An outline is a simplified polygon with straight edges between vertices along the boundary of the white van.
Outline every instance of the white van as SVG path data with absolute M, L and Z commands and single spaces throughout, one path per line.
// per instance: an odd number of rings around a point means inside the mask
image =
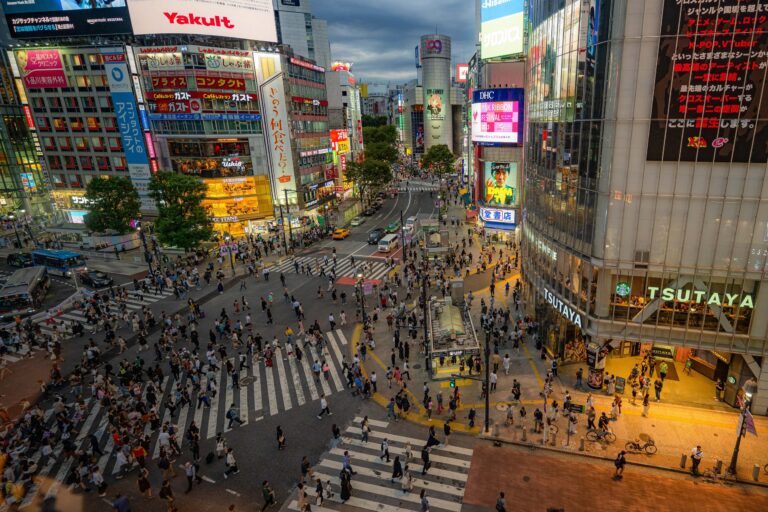
M 381 239 L 378 244 L 378 251 L 380 252 L 387 253 L 392 251 L 399 247 L 399 235 L 395 234 L 389 234 Z
M 404 229 L 410 231 L 414 229 L 416 221 L 417 220 L 415 216 L 412 216 L 406 219 Z

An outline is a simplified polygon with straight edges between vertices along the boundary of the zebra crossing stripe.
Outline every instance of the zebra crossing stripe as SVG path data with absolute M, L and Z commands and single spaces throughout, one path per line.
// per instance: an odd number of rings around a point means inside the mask
M 352 458 L 351 466 L 355 467 L 355 460 L 387 466 L 386 462 L 382 462 L 378 455 L 358 452 L 354 451 L 350 451 Z M 439 469 L 433 467 L 429 469 L 429 474 L 435 476 L 458 481 L 465 481 L 467 478 L 465 474 L 454 471 Z M 345 449 L 336 448 L 329 450 L 329 454 L 343 458 Z M 412 466 L 415 473 L 417 467 L 420 473 L 423 465 L 419 459 L 417 465 Z M 394 447 L 390 444 L 389 449 L 391 455 L 395 452 Z M 430 462 L 437 462 L 431 453 L 430 458 Z M 374 446 L 378 447 L 378 443 Z M 401 455 L 398 451 L 397 455 Z
M 158 398 L 162 410 L 159 416 L 161 428 L 165 421 L 168 413 L 168 408 L 164 406 L 164 399 L 169 389 L 173 394 L 173 388 L 175 383 L 175 379 L 169 379 L 169 385 L 165 387 L 160 390 L 160 395 Z M 151 458 L 156 458 L 159 456 L 160 446 L 159 435 L 155 442 L 155 443 Z
M 202 435 L 202 423 L 203 413 L 206 407 L 198 402 L 199 393 L 194 397 L 193 405 L 191 406 L 195 407 L 195 413 L 193 419 L 196 425 L 200 430 Z M 207 375 L 201 373 L 200 380 L 200 387 L 201 391 L 206 389 L 207 383 Z
M 265 378 L 267 385 L 267 394 L 269 405 L 269 415 L 276 415 L 278 411 L 277 410 L 277 400 L 275 388 L 274 375 L 274 365 L 272 368 L 265 366 Z
M 332 509 L 312 504 L 311 510 L 315 512 L 339 512 L 335 509 Z M 289 504 L 288 509 L 296 511 L 303 512 L 299 507 L 298 502 L 294 500 Z M 330 501 L 329 499 L 325 501 Z
M 386 429 L 389 425 L 389 422 L 381 421 L 369 418 L 368 421 L 369 426 L 374 426 Z M 357 424 L 361 424 L 364 418 L 359 416 L 356 416 L 353 421 Z
M 219 372 L 218 379 L 214 381 L 217 388 L 216 397 L 211 399 L 212 404 L 208 411 L 207 435 L 206 439 L 210 439 L 215 436 L 217 429 L 219 411 L 223 403 L 222 396 L 226 392 L 221 389 L 222 375 L 225 371 L 224 363 L 222 362 Z M 224 385 L 226 388 L 226 380 L 224 380 Z M 226 407 L 229 404 L 225 404 Z
M 336 337 L 337 335 L 341 344 L 346 346 L 348 343 L 347 339 L 344 334 L 342 330 L 343 329 L 336 329 Z
M 302 367 L 305 378 L 309 389 L 310 395 L 313 401 L 319 399 L 319 395 L 316 387 L 314 379 L 314 375 L 309 364 L 309 360 L 310 353 L 307 351 L 302 359 L 300 366 Z
M 262 411 L 262 391 L 261 386 L 262 380 L 260 372 L 260 365 L 252 360 L 251 363 L 251 375 L 253 379 L 253 383 L 252 390 L 253 388 L 254 406 L 254 412 Z
M 326 335 L 329 341 L 329 344 L 333 350 L 336 355 L 338 361 L 341 362 L 343 358 L 341 351 L 338 346 L 332 332 L 328 331 Z M 338 391 L 343 391 L 343 385 L 339 378 L 335 378 L 334 381 L 336 385 Z
M 294 357 L 289 357 L 288 363 L 290 367 L 291 371 L 291 375 L 293 380 L 293 389 L 296 395 L 297 401 L 298 406 L 304 405 L 305 399 L 301 384 L 300 377 L 295 359 Z
M 332 394 L 332 392 L 329 383 L 325 376 L 321 374 L 320 379 L 321 386 L 323 390 L 323 395 L 328 396 Z M 309 346 L 313 357 L 313 361 L 318 361 L 318 363 L 322 365 L 322 358 L 319 357 L 315 346 Z
M 283 400 L 283 407 L 286 411 L 292 408 L 291 396 L 286 376 L 285 367 L 283 360 L 283 349 L 278 349 L 274 354 L 273 361 L 276 361 L 278 370 L 278 378 L 280 383 L 280 387 Z
M 371 437 L 382 438 L 386 437 L 390 441 L 398 442 L 404 444 L 409 443 L 413 446 L 423 446 L 426 440 L 391 434 L 389 433 L 372 430 L 370 434 Z M 457 455 L 471 457 L 474 450 L 452 445 L 445 446 L 441 445 L 437 447 L 433 447 L 433 450 L 452 452 Z M 355 433 L 355 427 L 347 427 L 346 432 Z
M 428 490 L 461 497 L 464 493 L 464 489 L 453 485 L 442 484 L 421 479 L 414 476 L 412 482 L 415 488 L 423 488 Z M 354 468 L 357 473 L 364 476 L 385 480 L 390 480 L 390 473 L 379 470 L 373 470 L 357 464 Z M 343 468 L 343 462 L 325 459 L 318 463 L 316 467 L 323 467 L 340 472 Z M 403 466 L 411 461 L 400 460 Z M 413 470 L 412 473 L 417 473 Z

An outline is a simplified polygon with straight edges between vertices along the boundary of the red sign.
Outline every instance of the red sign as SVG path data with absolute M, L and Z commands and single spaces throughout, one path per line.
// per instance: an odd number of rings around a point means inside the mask
M 28 127 L 33 130 L 35 129 L 34 121 L 32 113 L 30 108 L 29 105 L 23 105 L 23 108 L 25 115 Z
M 325 179 L 327 180 L 331 180 L 335 179 L 339 177 L 337 170 L 333 165 L 326 167 L 325 172 Z
M 217 78 L 213 77 L 197 76 L 196 79 L 197 88 L 206 89 L 230 90 L 241 91 L 245 91 L 245 80 L 240 78 Z
M 172 53 L 178 51 L 178 47 L 174 46 L 170 46 L 166 47 L 147 47 L 141 48 L 140 53 L 144 54 L 153 53 Z
M 321 67 L 314 64 L 303 61 L 295 58 L 291 58 L 290 61 L 293 64 L 309 69 L 321 72 L 325 72 L 325 69 Z
M 335 130 L 333 129 L 329 131 L 331 142 L 338 143 L 336 142 L 348 140 L 348 134 L 347 130 Z
M 358 119 L 357 124 L 357 128 L 359 143 L 362 145 L 364 143 L 362 125 L 362 121 Z
M 339 156 L 340 168 L 343 174 L 344 173 L 345 173 L 347 169 L 347 163 L 346 154 L 342 154 L 340 155 Z
M 456 64 L 456 71 L 455 76 L 456 82 L 461 83 L 465 83 L 467 80 L 468 68 L 468 64 Z
M 152 89 L 184 89 L 188 88 L 187 77 L 183 76 L 153 76 L 151 79 Z
M 324 100 L 320 100 L 309 98 L 294 96 L 290 99 L 296 103 L 311 104 L 324 106 L 328 106 L 328 102 Z
M 156 109 L 156 113 L 190 113 L 190 101 L 158 100 L 160 101 L 155 101 Z

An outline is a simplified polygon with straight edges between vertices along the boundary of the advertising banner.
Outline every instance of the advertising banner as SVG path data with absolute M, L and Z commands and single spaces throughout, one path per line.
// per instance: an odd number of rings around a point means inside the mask
M 426 95 L 427 97 L 427 107 L 426 116 L 431 120 L 444 120 L 446 108 L 445 93 L 444 89 L 427 89 Z
M 487 59 L 510 55 L 522 54 L 524 50 L 524 0 L 494 0 L 481 2 L 481 53 L 482 59 Z
M 182 89 L 187 89 L 188 85 L 187 78 L 186 76 L 151 76 L 151 84 L 153 89 L 171 89 L 175 90 Z
M 456 64 L 455 80 L 459 83 L 465 83 L 467 80 L 468 68 L 468 64 Z
M 506 89 L 490 89 L 473 91 L 473 100 L 471 113 L 472 123 L 472 141 L 481 145 L 517 145 L 522 144 L 524 104 L 523 106 L 524 88 L 508 88 Z
M 119 34 L 132 32 L 125 0 L 0 0 L 12 37 L 23 39 L 28 38 Z
M 278 42 L 272 0 L 128 0 L 134 35 L 151 34 L 192 34 L 218 36 L 272 42 Z
M 284 201 L 284 191 L 289 190 L 293 191 L 297 188 L 294 184 L 294 166 L 287 109 L 283 74 L 279 73 L 260 86 L 260 96 L 262 104 L 262 111 L 265 118 L 264 129 L 271 163 L 273 196 Z
M 123 149 L 128 167 L 130 179 L 139 193 L 143 211 L 156 211 L 156 205 L 149 195 L 148 185 L 151 174 L 148 157 L 135 99 L 132 88 L 132 83 L 127 65 L 127 58 L 124 53 L 107 49 L 102 52 L 104 68 L 108 78 L 110 93 L 117 122 L 123 145 Z
M 484 162 L 484 204 L 491 206 L 517 206 L 519 201 L 517 185 L 517 162 Z
M 15 52 L 16 59 L 24 84 L 28 88 L 51 88 L 68 87 L 68 83 L 64 69 L 61 55 L 59 50 L 51 49 L 47 50 L 22 50 Z
M 243 121 L 258 121 L 262 118 L 260 114 L 218 113 L 171 113 L 165 114 L 160 113 L 156 114 L 148 114 L 149 119 L 154 121 L 171 120 L 220 120 Z
M 662 29 L 657 62 L 654 98 L 651 115 L 647 159 L 654 161 L 685 161 L 748 162 L 765 163 L 768 158 L 768 101 L 762 98 L 766 73 L 765 69 L 768 40 L 765 35 L 768 30 L 768 0 L 704 0 L 694 3 L 675 0 L 663 0 Z

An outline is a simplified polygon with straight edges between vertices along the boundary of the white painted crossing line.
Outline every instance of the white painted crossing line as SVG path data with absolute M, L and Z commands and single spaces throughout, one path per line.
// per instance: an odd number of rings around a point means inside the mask
M 254 405 L 254 412 L 259 413 L 262 409 L 262 392 L 261 385 L 262 379 L 260 373 L 260 364 L 251 361 L 251 376 L 253 380 L 252 391 L 253 389 Z
M 347 339 L 342 330 L 343 329 L 336 329 L 336 335 L 339 339 L 342 345 L 346 346 L 348 343 Z
M 328 380 L 321 372 L 320 382 L 324 395 L 328 396 L 332 394 L 331 388 L 329 384 Z M 322 365 L 323 358 L 318 357 L 317 350 L 316 346 L 310 346 L 310 350 L 312 355 L 313 361 L 318 361 L 318 363 Z
M 334 268 L 331 258 L 326 264 L 323 264 L 323 259 L 307 256 L 303 256 L 297 258 L 285 261 L 279 265 L 269 268 L 272 272 L 295 273 L 296 269 L 295 261 L 300 265 L 299 272 L 301 272 L 301 266 L 309 266 L 312 276 L 319 276 L 318 266 L 324 270 L 324 274 L 328 275 Z M 337 260 L 335 268 L 337 277 L 355 277 L 359 271 L 358 259 L 353 267 L 352 260 L 348 256 Z M 384 277 L 389 270 L 385 262 L 378 261 L 369 261 L 364 262 L 370 265 L 370 270 L 365 277 L 371 279 L 380 279 Z
M 294 393 L 296 394 L 297 404 L 299 406 L 304 405 L 305 401 L 304 393 L 303 393 L 301 381 L 297 363 L 295 357 L 289 356 L 288 360 L 288 364 L 290 368 L 290 372 L 292 377 L 293 387 Z
M 173 388 L 175 383 L 175 379 L 169 379 L 169 385 L 164 387 L 160 389 L 160 395 L 158 398 L 161 402 L 170 388 L 170 393 L 173 393 Z M 160 422 L 161 428 L 166 420 L 166 416 L 169 416 L 168 408 L 161 404 L 160 409 L 162 409 L 160 416 Z M 155 441 L 155 445 L 152 453 L 151 458 L 154 459 L 159 457 L 160 445 L 159 437 Z
M 343 458 L 345 449 L 351 453 L 351 464 L 354 469 L 356 460 L 381 465 L 391 468 L 391 463 L 387 464 L 386 461 L 382 461 L 377 453 L 376 455 L 351 450 L 348 446 L 344 448 L 334 448 L 329 451 L 329 454 Z M 458 481 L 466 481 L 467 475 L 459 472 L 431 467 L 428 474 Z M 417 467 L 420 474 L 423 464 L 419 458 L 413 466 L 413 471 L 415 474 Z M 379 443 L 370 443 L 374 449 L 378 451 Z M 433 454 L 430 454 L 430 462 L 438 462 Z M 395 452 L 395 448 L 390 444 L 390 456 Z M 414 457 L 421 452 L 419 448 L 418 452 L 414 449 Z M 397 455 L 401 455 L 398 451 Z
M 325 334 L 329 340 L 328 342 L 330 347 L 336 355 L 337 361 L 341 362 L 343 360 L 343 356 L 341 351 L 337 344 L 332 332 L 330 331 Z M 334 368 L 334 381 L 336 385 L 338 391 L 342 391 L 344 388 L 341 379 L 338 378 L 335 373 L 335 366 Z
M 381 421 L 369 418 L 368 417 L 368 422 L 369 426 L 373 426 L 383 428 L 389 427 L 389 422 Z M 357 416 L 353 420 L 357 425 L 361 424 L 364 419 L 363 417 Z
M 311 369 L 309 359 L 310 353 L 306 351 L 305 357 L 303 357 L 301 362 L 299 365 L 303 370 L 304 376 L 308 386 L 311 398 L 313 401 L 319 399 L 319 395 L 315 384 L 314 375 Z
M 279 350 L 274 353 L 273 361 L 277 363 L 278 376 L 283 402 L 283 410 L 289 410 L 292 408 L 292 404 L 290 392 L 286 376 L 285 367 L 282 355 L 283 355 L 283 350 Z
M 425 440 L 402 436 L 389 433 L 372 430 L 370 434 L 371 437 L 380 438 L 386 437 L 389 441 L 393 441 L 405 444 L 410 442 L 413 447 L 425 445 Z M 446 446 L 442 445 L 433 447 L 433 450 L 445 451 L 458 455 L 471 457 L 473 452 L 472 449 L 451 445 Z M 346 431 L 352 433 L 356 433 L 356 427 L 347 427 Z
M 222 375 L 224 375 L 224 379 L 226 379 L 224 364 L 222 362 L 217 381 L 216 379 L 215 381 L 217 389 L 216 397 L 211 397 L 211 406 L 208 411 L 207 426 L 207 434 L 206 439 L 210 439 L 214 437 L 218 428 L 218 417 L 222 404 L 222 393 L 225 392 L 221 389 L 222 385 Z M 224 384 L 223 384 L 226 388 L 226 380 L 223 380 Z M 229 406 L 226 403 L 224 407 Z
M 274 367 L 267 367 L 265 364 L 265 378 L 267 385 L 267 395 L 269 406 L 269 415 L 276 415 L 278 411 L 277 408 L 277 400 L 275 388 L 274 375 Z

